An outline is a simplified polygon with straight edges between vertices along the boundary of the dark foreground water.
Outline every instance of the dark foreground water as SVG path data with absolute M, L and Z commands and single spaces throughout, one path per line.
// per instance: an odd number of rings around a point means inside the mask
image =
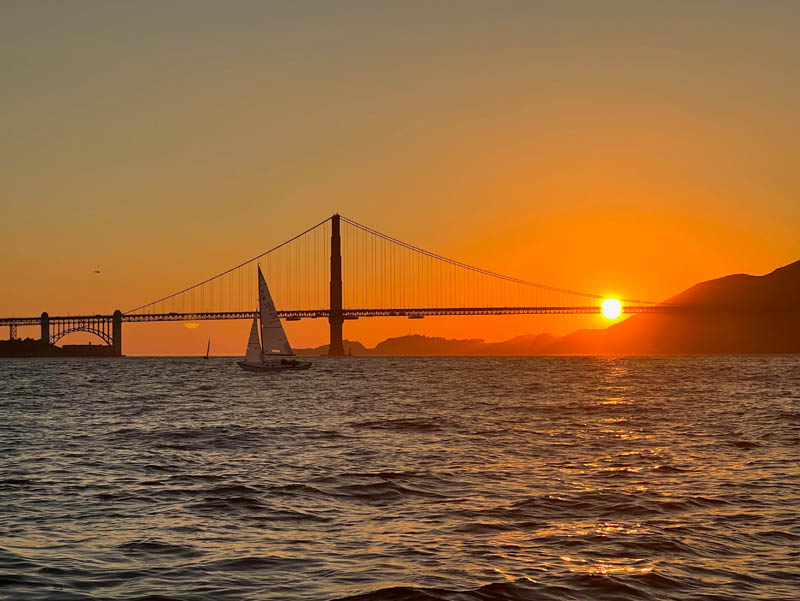
M 317 359 L 309 372 L 264 375 L 241 372 L 232 359 L 0 360 L 0 599 L 294 600 L 747 599 L 800 599 L 800 357 L 657 358 L 487 358 Z

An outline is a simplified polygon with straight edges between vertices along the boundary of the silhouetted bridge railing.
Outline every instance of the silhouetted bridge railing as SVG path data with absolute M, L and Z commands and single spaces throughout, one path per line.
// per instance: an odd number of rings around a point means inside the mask
M 601 306 L 591 306 L 565 307 L 561 306 L 535 307 L 472 307 L 396 308 L 374 309 L 366 308 L 342 309 L 343 319 L 355 319 L 363 317 L 397 317 L 460 316 L 530 314 L 601 314 Z M 149 322 L 251 319 L 257 316 L 257 311 L 243 311 L 239 312 L 210 312 L 151 314 L 123 314 L 122 322 Z M 329 318 L 330 309 L 308 309 L 306 310 L 288 310 L 278 311 L 279 317 L 288 321 L 296 321 L 309 318 Z M 671 306 L 623 306 L 623 313 L 632 314 L 671 311 Z
M 601 306 L 539 306 L 535 307 L 476 307 L 430 308 L 342 309 L 345 320 L 363 317 L 405 317 L 489 315 L 534 314 L 601 314 Z M 235 311 L 231 312 L 178 312 L 147 314 L 121 314 L 121 321 L 126 323 L 225 320 L 252 319 L 258 315 L 258 311 Z M 73 326 L 92 323 L 96 321 L 113 321 L 113 315 L 94 315 L 92 316 L 48 316 L 50 325 L 67 324 Z M 327 318 L 330 314 L 330 309 L 308 309 L 306 310 L 278 310 L 279 318 L 293 321 L 310 318 Z M 622 312 L 627 314 L 671 312 L 682 307 L 659 305 L 644 305 L 642 306 L 622 306 Z M 43 317 L 13 317 L 0 319 L 0 326 L 39 326 Z
M 427 316 L 473 316 L 555 314 L 602 314 L 600 306 L 546 306 L 542 307 L 480 307 L 373 309 L 342 309 L 343 317 L 349 320 L 370 317 L 396 317 L 423 318 Z M 757 307 L 702 305 L 664 305 L 630 305 L 622 307 L 622 314 L 666 314 L 709 312 L 720 313 L 743 312 L 754 313 L 800 311 L 798 307 Z M 232 312 L 205 312 L 138 314 L 121 314 L 121 322 L 133 323 L 156 322 L 182 322 L 253 319 L 258 316 L 258 311 L 236 311 Z M 94 315 L 90 316 L 48 316 L 49 325 L 58 327 L 55 331 L 59 338 L 73 331 L 90 331 L 82 328 L 95 326 L 97 322 L 113 323 L 114 315 Z M 331 315 L 329 309 L 308 309 L 304 310 L 278 310 L 279 317 L 288 321 L 298 321 L 302 319 L 327 318 Z M 36 326 L 41 324 L 43 317 L 10 317 L 0 319 L 0 327 Z

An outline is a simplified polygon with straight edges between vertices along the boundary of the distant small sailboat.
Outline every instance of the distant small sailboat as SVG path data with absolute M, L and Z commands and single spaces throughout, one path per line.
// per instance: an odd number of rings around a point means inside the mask
M 209 359 L 210 345 L 210 338 L 209 338 L 207 346 L 207 349 L 204 359 L 207 360 Z
M 259 265 L 258 272 L 259 306 L 258 315 L 253 319 L 244 361 L 236 362 L 243 369 L 249 371 L 272 371 L 288 369 L 307 369 L 311 367 L 311 362 L 296 360 L 283 328 L 268 287 Z M 259 338 L 259 318 L 260 320 L 260 341 Z

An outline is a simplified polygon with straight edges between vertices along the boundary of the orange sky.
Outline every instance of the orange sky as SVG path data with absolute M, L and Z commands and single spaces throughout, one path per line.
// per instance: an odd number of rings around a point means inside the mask
M 77 5 L 0 5 L 0 59 L 3 63 L 0 162 L 2 235 L 0 239 L 0 316 L 102 312 L 135 307 L 235 265 L 336 212 L 415 245 L 490 270 L 559 287 L 659 301 L 701 280 L 736 272 L 762 273 L 800 258 L 797 166 L 800 84 L 794 74 L 800 54 L 800 8 L 792 3 L 574 3 L 543 6 L 537 3 L 408 3 L 393 7 L 354 3 L 275 7 L 263 4 L 176 3 L 167 7 L 84 2 Z M 415 333 L 500 340 L 518 334 L 604 325 L 599 318 L 553 317 L 427 318 L 348 321 L 344 335 L 371 345 L 388 336 Z M 200 353 L 209 336 L 219 353 L 241 353 L 247 323 L 204 323 L 192 330 L 177 324 L 125 326 L 126 354 Z M 326 343 L 328 325 L 319 320 L 287 325 L 294 346 Z M 76 334 L 64 342 L 83 342 L 90 337 Z

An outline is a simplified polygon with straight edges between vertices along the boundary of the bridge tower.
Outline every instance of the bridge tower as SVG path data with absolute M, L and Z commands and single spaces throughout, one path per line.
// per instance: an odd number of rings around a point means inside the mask
M 43 312 L 41 315 L 40 326 L 40 342 L 42 346 L 46 348 L 49 347 L 50 341 L 50 337 L 49 316 L 47 312 Z
M 113 313 L 112 320 L 112 340 L 113 354 L 116 356 L 122 356 L 122 312 L 118 309 Z
M 330 285 L 330 307 L 329 316 L 330 338 L 328 356 L 344 356 L 343 339 L 343 325 L 344 319 L 342 309 L 343 302 L 342 279 L 341 239 L 340 230 L 340 214 L 334 214 L 331 219 L 331 244 Z

